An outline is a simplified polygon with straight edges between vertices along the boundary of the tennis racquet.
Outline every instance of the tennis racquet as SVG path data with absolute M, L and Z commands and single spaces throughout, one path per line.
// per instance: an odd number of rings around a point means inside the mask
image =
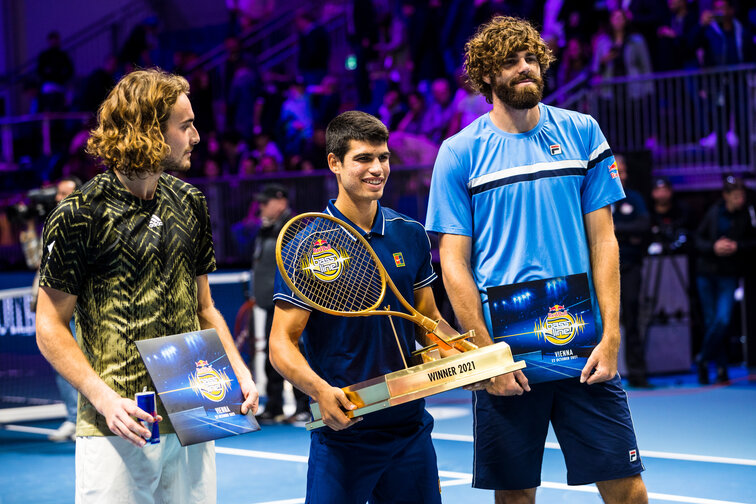
M 279 235 L 276 246 L 276 259 L 282 278 L 295 294 L 310 306 L 327 314 L 346 316 L 391 315 L 409 320 L 422 327 L 434 343 L 446 350 L 454 347 L 464 352 L 478 347 L 463 339 L 464 335 L 441 333 L 438 323 L 417 311 L 399 292 L 372 248 L 359 232 L 342 220 L 324 213 L 304 213 L 293 218 L 285 224 Z M 387 285 L 407 312 L 378 309 L 385 296 Z

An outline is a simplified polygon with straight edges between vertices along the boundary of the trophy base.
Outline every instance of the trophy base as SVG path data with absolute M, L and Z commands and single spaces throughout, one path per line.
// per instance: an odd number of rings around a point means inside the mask
M 427 362 L 365 381 L 343 388 L 348 399 L 358 407 L 354 410 L 346 412 L 348 417 L 355 417 L 440 393 L 521 369 L 526 366 L 524 361 L 514 362 L 510 347 L 507 343 L 501 342 L 496 344 L 467 351 L 448 357 Z M 318 403 L 311 403 L 313 421 L 306 424 L 307 431 L 324 426 Z

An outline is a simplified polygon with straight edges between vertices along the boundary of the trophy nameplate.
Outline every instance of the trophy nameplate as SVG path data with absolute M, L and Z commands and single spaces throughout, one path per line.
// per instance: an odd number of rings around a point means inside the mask
M 524 361 L 514 362 L 508 343 L 501 342 L 496 344 L 462 352 L 455 355 L 417 365 L 349 386 L 342 388 L 348 399 L 359 407 L 345 413 L 349 417 L 355 417 L 440 393 L 521 369 L 526 366 Z M 313 421 L 306 424 L 307 431 L 325 426 L 322 420 L 318 403 L 311 403 Z

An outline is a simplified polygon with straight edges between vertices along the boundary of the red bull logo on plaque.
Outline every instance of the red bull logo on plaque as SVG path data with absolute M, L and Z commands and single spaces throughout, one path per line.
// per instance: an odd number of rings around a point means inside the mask
M 197 395 L 200 395 L 213 402 L 221 402 L 225 397 L 227 391 L 231 389 L 231 384 L 230 380 L 225 372 L 214 369 L 206 360 L 201 360 L 195 362 L 196 371 L 189 375 L 189 379 L 190 385 Z
M 564 345 L 570 342 L 580 330 L 581 332 L 585 324 L 581 316 L 574 317 L 564 305 L 557 304 L 550 307 L 546 318 L 536 320 L 535 332 L 554 345 Z
M 324 239 L 316 239 L 312 244 L 312 253 L 309 257 L 305 255 L 302 260 L 302 269 L 311 274 L 320 281 L 327 282 L 331 282 L 339 278 L 344 270 L 348 267 L 349 257 L 344 249 L 340 248 L 334 248 Z

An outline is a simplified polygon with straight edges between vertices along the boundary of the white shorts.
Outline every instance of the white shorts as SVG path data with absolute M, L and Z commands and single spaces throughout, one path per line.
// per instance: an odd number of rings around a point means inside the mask
M 118 436 L 103 436 L 77 437 L 75 457 L 76 491 L 76 504 L 142 504 L 217 503 L 215 451 L 214 441 L 182 447 L 175 434 L 163 434 L 159 444 L 148 444 L 140 449 Z

